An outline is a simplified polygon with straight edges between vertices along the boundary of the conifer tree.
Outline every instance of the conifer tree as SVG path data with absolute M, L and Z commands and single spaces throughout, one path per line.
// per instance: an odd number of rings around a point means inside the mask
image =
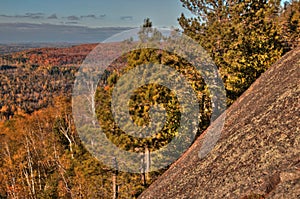
M 235 0 L 231 1 L 215 0 L 181 0 L 184 6 L 193 13 L 196 17 L 188 18 L 182 14 L 178 20 L 185 33 L 198 41 L 211 56 L 215 62 L 219 69 L 226 87 L 228 102 L 229 105 L 243 93 L 256 79 L 282 55 L 282 47 L 279 34 L 279 30 L 275 19 L 279 12 L 280 4 L 280 0 Z
M 286 52 L 299 46 L 300 42 L 300 1 L 298 0 L 292 0 L 289 2 L 285 2 L 283 8 L 279 17 L 279 23 L 281 39 L 283 40 L 284 48 L 285 52 Z

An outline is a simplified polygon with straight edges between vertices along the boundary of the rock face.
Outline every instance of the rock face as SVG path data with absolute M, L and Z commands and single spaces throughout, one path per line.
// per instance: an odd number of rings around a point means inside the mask
M 197 139 L 190 149 L 177 161 L 155 182 L 139 197 L 143 199 L 154 198 L 230 198 L 290 198 L 300 198 L 300 47 L 286 55 L 259 78 L 226 112 L 226 117 L 222 135 L 215 147 L 208 155 L 201 159 L 198 156 L 205 133 Z M 211 125 L 217 125 L 218 120 Z

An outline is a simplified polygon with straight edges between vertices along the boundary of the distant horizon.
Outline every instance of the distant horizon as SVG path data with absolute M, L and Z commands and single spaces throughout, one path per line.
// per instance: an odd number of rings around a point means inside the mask
M 16 0 L 3 0 L 0 4 L 0 43 L 44 42 L 49 43 L 65 42 L 72 43 L 95 43 L 100 42 L 115 34 L 128 29 L 140 27 L 145 19 L 149 17 L 155 27 L 180 28 L 179 24 L 177 20 L 183 12 L 186 16 L 192 16 L 188 10 L 182 7 L 180 0 L 165 0 L 161 1 L 157 0 L 101 0 L 86 0 L 88 1 L 72 0 L 61 1 L 55 0 L 51 1 L 39 0 L 29 0 L 25 2 L 21 2 Z
M 16 44 L 25 43 L 73 43 L 77 44 L 92 43 L 99 43 L 112 36 L 123 31 L 133 29 L 133 27 L 113 27 L 91 28 L 83 26 L 67 26 L 63 25 L 43 24 L 21 23 L 0 23 L 0 43 L 3 44 L 18 43 Z

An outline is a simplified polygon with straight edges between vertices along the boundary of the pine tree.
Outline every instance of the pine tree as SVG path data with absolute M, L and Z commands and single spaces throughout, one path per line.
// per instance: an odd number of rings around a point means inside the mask
M 300 1 L 298 0 L 293 0 L 290 2 L 285 2 L 284 6 L 281 13 L 279 17 L 279 23 L 281 39 L 283 40 L 283 43 L 285 48 L 285 52 L 297 47 L 300 43 Z
M 280 0 L 235 0 L 231 1 L 209 0 L 197 1 L 199 0 L 181 0 L 183 6 L 190 10 L 197 17 L 188 18 L 183 15 L 178 19 L 181 26 L 184 30 L 184 33 L 197 40 L 202 47 L 209 53 L 218 67 L 226 87 L 228 102 L 228 106 L 243 93 L 256 79 L 282 55 L 282 47 L 279 34 L 279 30 L 274 20 L 279 12 L 280 4 Z

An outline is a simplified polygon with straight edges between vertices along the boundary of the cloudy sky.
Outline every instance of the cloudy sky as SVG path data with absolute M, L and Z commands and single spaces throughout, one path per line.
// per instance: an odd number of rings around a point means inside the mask
M 154 26 L 161 27 L 178 27 L 177 19 L 182 12 L 189 16 L 189 12 L 183 8 L 179 0 L 50 0 L 1 0 L 0 5 L 0 43 L 19 42 L 93 42 L 105 39 L 110 35 L 131 27 L 138 27 L 142 24 L 144 19 L 148 17 L 152 20 Z

